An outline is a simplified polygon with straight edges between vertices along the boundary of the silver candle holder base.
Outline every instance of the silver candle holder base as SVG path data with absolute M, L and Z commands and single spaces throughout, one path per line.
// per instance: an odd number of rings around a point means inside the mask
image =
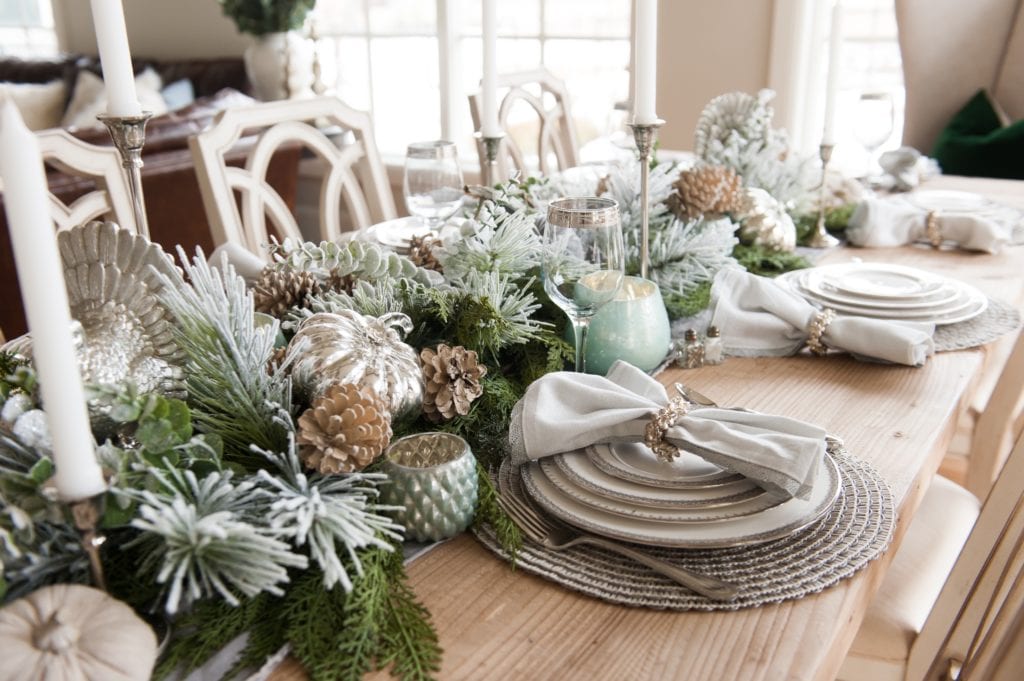
M 101 114 L 96 117 L 106 126 L 115 146 L 120 154 L 123 168 L 127 178 L 137 231 L 148 239 L 150 239 L 141 180 L 141 170 L 143 163 L 141 154 L 145 141 L 145 128 L 148 121 L 152 116 L 152 112 L 143 112 L 139 115 L 127 116 L 117 116 Z
M 807 245 L 813 248 L 826 248 L 836 246 L 841 242 L 827 232 L 826 225 L 827 170 L 834 148 L 833 144 L 821 144 L 819 148 L 819 154 L 822 164 L 822 175 L 819 190 L 819 213 L 814 232 L 808 238 Z
M 504 133 L 499 133 L 494 136 L 485 136 L 482 132 L 478 132 L 473 136 L 483 145 L 485 154 L 485 162 L 481 168 L 481 184 L 488 187 L 492 187 L 499 181 L 498 162 L 498 157 L 502 141 L 506 138 Z
M 659 119 L 647 124 L 630 123 L 639 156 L 641 175 L 641 214 L 640 277 L 646 279 L 648 275 L 650 261 L 649 252 L 649 182 L 650 160 L 659 129 L 666 121 Z

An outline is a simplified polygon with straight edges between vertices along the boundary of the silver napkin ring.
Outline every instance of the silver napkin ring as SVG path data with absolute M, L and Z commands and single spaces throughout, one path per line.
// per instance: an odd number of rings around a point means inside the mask
M 928 240 L 933 248 L 939 249 L 944 242 L 938 222 L 938 216 L 936 211 L 928 211 L 926 218 L 926 225 L 925 232 Z
M 808 333 L 807 345 L 811 352 L 819 356 L 827 354 L 828 349 L 822 340 L 823 335 L 835 317 L 835 311 L 830 308 L 824 308 L 813 315 L 807 329 Z
M 686 401 L 681 395 L 670 399 L 667 405 L 651 416 L 645 428 L 644 442 L 656 455 L 659 460 L 665 462 L 670 462 L 678 456 L 680 452 L 679 448 L 665 441 L 664 437 L 668 429 L 688 412 L 688 406 Z

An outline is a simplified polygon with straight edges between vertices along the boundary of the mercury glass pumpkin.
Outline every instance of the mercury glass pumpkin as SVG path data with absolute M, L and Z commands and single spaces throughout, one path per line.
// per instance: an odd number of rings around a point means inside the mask
M 322 393 L 333 384 L 348 383 L 370 388 L 389 404 L 392 415 L 396 418 L 420 408 L 423 392 L 422 374 L 418 356 L 414 348 L 403 342 L 403 336 L 412 330 L 412 322 L 405 314 L 391 313 L 375 317 L 348 310 L 335 313 L 317 313 L 302 321 L 289 347 L 303 346 L 292 370 L 294 385 L 310 399 Z

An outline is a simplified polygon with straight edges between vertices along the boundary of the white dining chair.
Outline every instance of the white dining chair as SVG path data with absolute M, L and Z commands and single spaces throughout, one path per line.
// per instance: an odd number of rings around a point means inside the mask
M 189 141 L 214 244 L 236 243 L 266 258 L 272 228 L 277 238 L 304 240 L 295 215 L 267 179 L 268 168 L 276 151 L 297 145 L 316 156 L 324 167 L 319 189 L 319 239 L 336 241 L 345 230 L 362 228 L 396 217 L 396 209 L 385 169 L 375 143 L 371 118 L 366 112 L 353 109 L 333 96 L 262 103 L 250 107 L 229 109 L 218 114 L 208 129 L 191 137 Z M 225 155 L 244 149 L 245 162 L 243 167 L 228 165 Z
M 95 187 L 68 204 L 51 193 L 50 198 L 51 214 L 59 231 L 99 219 L 111 220 L 134 233 L 138 231 L 135 220 L 126 176 L 121 166 L 120 156 L 115 148 L 87 143 L 73 136 L 64 129 L 55 128 L 39 131 L 36 135 L 44 163 L 52 166 L 71 176 L 95 183 Z
M 1019 437 L 983 506 L 965 489 L 939 476 L 933 481 L 904 538 L 844 662 L 838 678 L 844 681 L 914 681 L 945 679 L 990 679 L 1007 672 L 1014 659 L 1005 657 L 1019 637 L 1024 609 L 1024 437 Z
M 564 82 L 545 69 L 498 75 L 497 82 L 499 90 L 505 89 L 498 108 L 499 124 L 506 135 L 502 143 L 498 159 L 499 173 L 498 181 L 508 179 L 515 171 L 524 177 L 537 174 L 548 175 L 560 170 L 579 165 L 577 134 L 571 112 L 570 101 Z M 479 130 L 481 122 L 482 94 L 478 92 L 468 97 L 474 129 Z M 478 153 L 482 169 L 486 161 L 484 146 L 478 141 Z

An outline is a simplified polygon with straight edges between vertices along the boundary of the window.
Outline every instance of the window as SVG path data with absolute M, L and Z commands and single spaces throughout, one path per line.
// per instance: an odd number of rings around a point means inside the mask
M 478 90 L 481 73 L 481 2 L 472 0 L 318 0 L 314 19 L 319 37 L 318 53 L 327 87 L 352 106 L 372 111 L 378 144 L 384 154 L 403 154 L 406 144 L 419 139 L 450 138 L 458 143 L 463 156 L 476 158 L 467 95 Z M 522 0 L 498 3 L 498 73 L 533 69 L 542 64 L 566 82 L 571 97 L 581 145 L 612 130 L 615 106 L 628 97 L 632 0 Z
M 883 93 L 893 104 L 891 131 L 878 149 L 896 148 L 901 142 L 904 91 L 893 0 L 842 0 L 844 9 L 842 55 L 839 76 L 835 126 L 837 139 L 833 157 L 834 166 L 849 173 L 865 172 L 870 158 L 860 139 L 869 139 L 866 122 L 880 120 L 863 112 L 880 109 L 876 95 Z M 778 92 L 776 124 L 789 130 L 794 146 L 806 153 L 816 152 L 823 132 L 825 87 L 830 37 L 831 3 L 812 0 L 778 0 L 775 6 L 769 86 Z M 868 95 L 861 106 L 862 95 Z
M 3 0 L 0 4 L 0 53 L 24 57 L 52 56 L 58 54 L 58 47 L 51 7 L 49 0 Z
M 899 147 L 902 137 L 904 98 L 902 63 L 898 43 L 894 6 L 891 0 L 844 0 L 843 62 L 840 74 L 836 124 L 837 128 L 836 162 L 848 170 L 863 170 L 871 159 L 867 148 L 876 145 L 874 153 Z

